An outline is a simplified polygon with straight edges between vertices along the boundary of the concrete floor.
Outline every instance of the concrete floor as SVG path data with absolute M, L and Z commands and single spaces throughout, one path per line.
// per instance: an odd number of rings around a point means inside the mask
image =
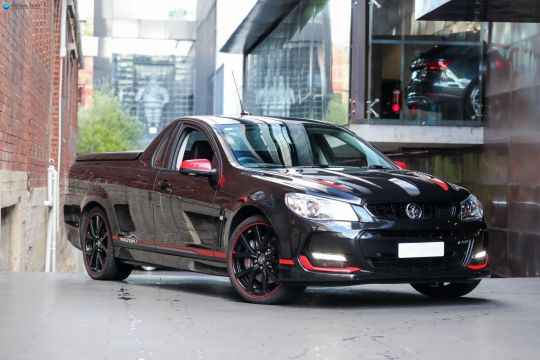
M 184 272 L 165 273 L 133 274 L 126 282 L 98 282 L 80 274 L 0 273 L 0 359 L 78 359 L 284 359 L 506 359 L 538 359 L 540 351 L 540 279 L 487 279 L 468 297 L 453 301 L 433 301 L 418 294 L 407 285 L 371 285 L 342 288 L 311 288 L 294 303 L 286 306 L 258 306 L 241 302 L 226 279 Z

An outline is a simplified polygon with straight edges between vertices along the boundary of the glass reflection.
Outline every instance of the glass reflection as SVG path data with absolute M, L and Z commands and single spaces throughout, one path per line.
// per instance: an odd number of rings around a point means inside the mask
M 379 0 L 381 7 L 371 6 L 370 25 L 371 29 L 370 44 L 370 100 L 379 99 L 373 106 L 370 116 L 371 123 L 396 123 L 396 119 L 404 123 L 427 125 L 480 125 L 482 117 L 482 78 L 480 70 L 482 62 L 483 44 L 481 37 L 483 26 L 477 23 L 430 21 L 416 21 L 414 15 L 414 1 Z
M 251 112 L 266 115 L 323 119 L 344 125 L 348 120 L 350 13 L 350 3 L 340 0 L 305 0 L 300 3 L 272 33 L 248 55 L 246 65 L 246 106 Z

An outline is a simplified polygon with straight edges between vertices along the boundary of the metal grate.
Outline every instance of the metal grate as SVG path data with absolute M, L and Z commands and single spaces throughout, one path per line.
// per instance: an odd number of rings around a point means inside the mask
M 376 218 L 390 220 L 396 220 L 409 219 L 406 213 L 406 207 L 409 203 L 402 202 L 400 203 L 370 203 L 366 204 L 366 207 Z M 421 219 L 452 219 L 456 217 L 457 213 L 457 205 L 452 203 L 442 203 L 438 204 L 432 203 L 418 203 L 422 210 L 422 215 Z
M 444 257 L 440 258 L 410 259 L 388 258 L 370 258 L 373 268 L 379 271 L 386 271 L 410 273 L 418 273 L 441 272 L 455 270 L 461 267 L 462 259 L 455 257 Z

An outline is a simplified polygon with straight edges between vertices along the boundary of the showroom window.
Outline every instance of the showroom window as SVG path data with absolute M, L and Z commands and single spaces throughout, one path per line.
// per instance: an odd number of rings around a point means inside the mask
M 320 1 L 316 0 L 304 0 L 284 19 L 276 29 L 248 54 L 246 61 L 246 108 L 253 113 L 264 115 L 299 117 L 327 120 L 339 124 L 346 124 L 348 119 L 349 79 L 349 63 L 351 8 L 350 2 L 339 0 Z
M 468 22 L 415 21 L 414 0 L 380 0 L 370 5 L 369 68 L 367 115 L 370 123 L 378 124 L 457 125 L 473 126 L 482 124 L 482 88 L 483 34 L 485 27 L 482 23 Z

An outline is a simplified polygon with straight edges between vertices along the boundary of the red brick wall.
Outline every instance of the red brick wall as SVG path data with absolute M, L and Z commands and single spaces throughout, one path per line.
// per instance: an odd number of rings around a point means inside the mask
M 0 10 L 0 169 L 19 171 L 26 171 L 28 175 L 28 187 L 45 186 L 48 162 L 49 158 L 57 159 L 56 151 L 58 142 L 57 136 L 58 108 L 58 83 L 60 67 L 59 47 L 60 37 L 60 1 L 34 0 L 31 4 L 39 4 L 38 8 Z M 65 148 L 62 152 L 64 174 L 75 156 L 76 130 L 77 62 L 66 58 L 64 71 L 63 126 L 64 134 L 62 138 Z

